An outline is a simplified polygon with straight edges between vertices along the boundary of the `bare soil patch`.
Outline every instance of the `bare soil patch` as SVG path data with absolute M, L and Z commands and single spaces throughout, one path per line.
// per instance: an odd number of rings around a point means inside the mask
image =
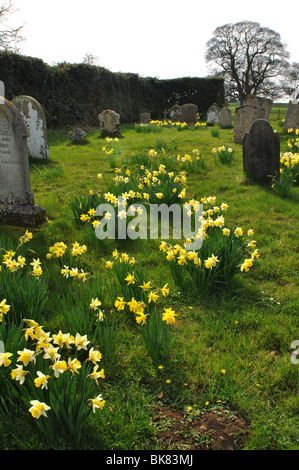
M 173 450 L 240 450 L 243 446 L 249 429 L 249 425 L 241 416 L 228 410 L 207 411 L 197 416 L 193 414 L 185 413 L 175 407 L 168 407 L 158 406 L 156 415 L 152 417 L 157 429 L 157 436 L 160 444 L 164 449 Z

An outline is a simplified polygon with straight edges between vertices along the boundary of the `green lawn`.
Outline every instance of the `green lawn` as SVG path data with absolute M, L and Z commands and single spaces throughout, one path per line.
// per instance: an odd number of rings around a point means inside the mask
M 298 213 L 299 187 L 294 186 L 288 198 L 281 199 L 272 189 L 245 183 L 242 167 L 242 146 L 233 142 L 233 130 L 219 130 L 219 137 L 212 137 L 211 128 L 192 130 L 161 127 L 154 132 L 136 132 L 133 126 L 121 126 L 121 139 L 110 144 L 114 149 L 112 156 L 106 156 L 102 148 L 107 142 L 99 136 L 99 129 L 86 129 L 88 142 L 84 145 L 70 145 L 67 130 L 49 130 L 50 164 L 31 163 L 31 183 L 36 203 L 46 209 L 48 220 L 43 226 L 33 230 L 33 238 L 28 244 L 28 258 L 39 258 L 44 270 L 39 282 L 46 276 L 48 290 L 42 310 L 32 312 L 46 331 L 76 334 L 78 326 L 89 328 L 91 298 L 99 298 L 110 319 L 116 319 L 113 334 L 117 337 L 112 349 L 101 344 L 105 374 L 97 389 L 106 402 L 103 409 L 90 414 L 84 425 L 81 440 L 75 445 L 81 449 L 148 450 L 210 448 L 212 428 L 203 432 L 192 432 L 193 425 L 212 413 L 229 420 L 240 418 L 246 423 L 236 434 L 234 448 L 253 449 L 298 449 L 298 365 L 291 361 L 292 342 L 298 339 Z M 253 230 L 260 256 L 248 273 L 238 273 L 229 288 L 205 298 L 180 291 L 173 279 L 168 263 L 159 247 L 160 240 L 98 241 L 93 232 L 75 221 L 69 204 L 75 197 L 87 195 L 91 191 L 106 192 L 115 174 L 115 168 L 125 165 L 131 169 L 133 159 L 141 155 L 145 158 L 150 148 L 157 151 L 156 159 L 170 162 L 175 173 L 179 171 L 176 155 L 192 154 L 192 149 L 199 149 L 204 160 L 204 168 L 187 173 L 187 200 L 215 196 L 218 204 L 226 203 L 228 207 L 225 217 L 227 227 L 239 226 Z M 156 288 L 169 283 L 170 295 L 160 300 L 159 309 L 172 308 L 177 316 L 170 329 L 176 340 L 169 361 L 160 368 L 150 357 L 135 322 L 124 311 L 116 312 L 113 301 L 123 294 L 111 271 L 105 268 L 105 262 L 113 260 L 112 253 L 115 248 L 134 257 L 145 281 L 150 280 Z M 10 407 L 0 388 L 0 397 L 7 409 L 0 417 L 0 448 L 5 449 L 37 449 L 55 447 L 45 436 L 49 430 L 43 433 L 20 399 L 10 395 L 14 405 Z M 47 259 L 48 248 L 59 241 L 69 246 L 76 242 L 88 248 L 77 263 L 89 276 L 86 284 L 63 278 L 58 270 L 59 260 Z M 275 105 L 270 122 L 274 129 L 281 134 L 281 151 L 286 152 L 289 135 L 283 133 L 281 123 L 287 106 Z M 1 246 L 6 249 L 24 233 L 24 228 L 2 227 L 0 231 Z M 224 145 L 231 146 L 236 152 L 231 165 L 221 165 L 211 150 Z M 170 437 L 175 422 L 165 418 L 168 410 L 183 414 L 187 428 L 177 431 L 178 440 Z M 65 439 L 56 440 L 57 448 L 72 448 L 66 434 Z M 4 321 L 9 325 L 9 311 Z M 12 386 L 8 378 L 4 386 Z M 2 265 L 2 277 L 6 268 Z M 110 353 L 104 358 L 104 350 Z

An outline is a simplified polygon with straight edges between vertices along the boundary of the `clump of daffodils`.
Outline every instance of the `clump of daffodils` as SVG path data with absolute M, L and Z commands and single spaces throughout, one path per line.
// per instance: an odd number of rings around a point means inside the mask
M 67 410 L 58 408 L 64 406 L 63 401 L 57 402 L 57 394 L 65 396 L 66 407 L 86 406 L 79 401 L 84 399 L 86 403 L 91 401 L 93 413 L 98 409 L 102 409 L 105 403 L 100 393 L 93 397 L 87 396 L 99 386 L 99 380 L 105 378 L 104 370 L 99 365 L 102 358 L 101 352 L 92 346 L 86 335 L 64 333 L 60 330 L 55 335 L 47 331 L 33 319 L 24 319 L 25 327 L 23 331 L 27 346 L 15 351 L 0 353 L 0 366 L 11 369 L 10 373 L 11 379 L 21 386 L 20 393 L 26 397 L 26 401 L 31 404 L 29 411 L 34 418 L 38 419 L 42 416 L 47 417 L 51 415 L 55 422 L 55 415 L 63 415 Z M 83 374 L 83 380 L 85 384 L 85 390 L 81 387 L 78 389 L 74 381 L 79 374 Z M 9 306 L 4 299 L 0 304 L 1 315 L 9 313 Z M 79 359 L 77 354 L 84 352 Z M 75 387 L 66 385 L 72 382 Z M 70 394 L 76 393 L 77 397 Z M 33 396 L 36 389 L 36 397 Z M 53 409 L 53 417 L 51 414 Z
M 213 148 L 212 151 L 218 159 L 222 164 L 231 164 L 232 160 L 233 161 L 235 154 L 235 152 L 233 148 L 226 146 L 223 145 L 223 146 L 217 148 Z
M 27 243 L 33 238 L 33 234 L 27 230 L 26 230 L 25 234 L 20 237 L 18 247 L 14 250 L 7 250 L 1 249 L 2 253 L 2 264 L 12 273 L 23 270 L 27 263 L 27 259 L 19 253 L 18 255 L 18 250 Z M 39 279 L 43 273 L 40 259 L 38 257 L 37 259 L 33 258 L 32 262 L 28 265 L 32 266 L 30 274 L 37 279 Z M 0 264 L 0 273 L 3 267 Z
M 253 239 L 254 233 L 251 228 L 246 233 L 242 227 L 230 228 L 226 226 L 224 215 L 229 206 L 225 203 L 218 205 L 215 197 L 201 198 L 204 209 L 201 216 L 201 225 L 196 236 L 202 239 L 202 247 L 194 250 L 190 249 L 190 243 L 194 240 L 187 240 L 182 244 L 173 244 L 162 241 L 160 245 L 160 249 L 169 263 L 174 279 L 179 288 L 204 296 L 215 290 L 219 290 L 228 285 L 233 276 L 239 272 L 248 272 L 260 255 L 256 247 L 257 241 Z M 200 201 L 189 201 L 193 207 Z

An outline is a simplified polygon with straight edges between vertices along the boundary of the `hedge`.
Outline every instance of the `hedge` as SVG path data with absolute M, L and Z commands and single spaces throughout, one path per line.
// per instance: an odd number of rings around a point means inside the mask
M 139 122 L 139 116 L 141 112 L 150 112 L 152 119 L 163 119 L 165 110 L 168 111 L 175 104 L 193 103 L 197 105 L 200 118 L 205 119 L 208 108 L 215 102 L 220 106 L 224 104 L 224 84 L 222 79 L 216 78 L 206 78 L 188 77 L 164 80 L 149 77 L 145 78 L 141 77 L 137 74 L 119 73 L 112 72 L 102 67 L 85 64 L 75 64 L 63 63 L 53 66 L 48 65 L 40 59 L 24 56 L 9 52 L 0 52 L 0 79 L 5 83 L 5 97 L 10 100 L 21 94 L 32 96 L 40 102 L 45 109 L 48 128 L 65 127 L 77 125 L 86 126 L 98 126 L 98 113 L 106 109 L 112 109 L 121 115 L 121 123 L 132 123 Z

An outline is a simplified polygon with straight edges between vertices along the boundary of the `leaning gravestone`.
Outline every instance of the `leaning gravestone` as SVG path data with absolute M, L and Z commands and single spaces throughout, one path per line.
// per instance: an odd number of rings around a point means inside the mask
M 252 105 L 245 105 L 235 109 L 234 130 L 233 141 L 236 143 L 242 143 L 245 133 L 250 131 L 252 125 L 256 120 L 260 119 L 264 119 L 264 111 L 262 108 Z
M 140 113 L 140 123 L 145 124 L 149 124 L 151 120 L 151 114 L 147 112 L 142 112 L 144 113 Z
M 274 132 L 268 121 L 263 119 L 259 119 L 254 122 L 249 133 L 245 133 L 243 140 L 243 169 L 248 178 L 259 183 L 265 183 L 271 181 L 274 176 L 279 177 L 280 171 L 280 138 L 279 134 Z
M 299 103 L 296 101 L 290 101 L 288 105 L 284 124 L 283 128 L 286 132 L 290 129 L 294 129 L 293 130 L 299 129 Z
M 119 137 L 120 135 L 120 115 L 114 111 L 109 109 L 107 109 L 98 115 L 100 130 L 101 130 L 103 135 Z
M 207 114 L 207 125 L 212 126 L 219 120 L 219 108 L 217 104 L 215 103 L 208 109 Z
M 46 118 L 44 110 L 40 103 L 35 99 L 29 96 L 21 95 L 14 98 L 12 102 L 18 109 L 21 113 L 26 124 L 28 131 L 27 143 L 29 155 L 34 158 L 49 159 L 49 155 L 47 131 Z
M 43 222 L 46 217 L 46 213 L 44 209 L 34 204 L 34 196 L 31 190 L 30 179 L 30 174 L 27 144 L 27 128 L 22 116 L 18 109 L 9 101 L 3 98 L 0 107 L 0 223 L 4 224 L 33 226 Z
M 263 119 L 269 120 L 273 102 L 273 100 L 267 98 L 249 95 L 248 95 L 246 100 L 246 104 L 256 106 L 263 109 L 264 110 L 264 114 Z
M 181 115 L 182 122 L 184 122 L 188 124 L 195 124 L 197 121 L 197 116 L 198 106 L 194 104 L 190 103 L 187 103 L 181 106 L 181 111 L 182 117 Z
M 232 119 L 231 110 L 226 106 L 225 106 L 221 108 L 219 112 L 219 119 L 218 123 L 219 127 L 223 129 L 227 129 L 232 128 Z

